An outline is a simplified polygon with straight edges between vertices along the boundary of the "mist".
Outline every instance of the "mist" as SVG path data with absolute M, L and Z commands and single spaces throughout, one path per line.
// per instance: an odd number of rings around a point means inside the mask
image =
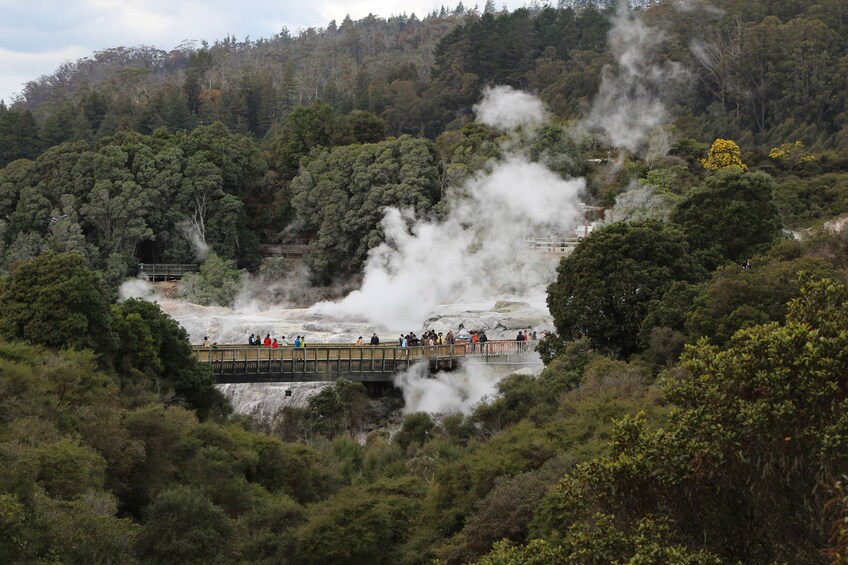
M 362 286 L 339 302 L 321 302 L 310 309 L 311 313 L 342 319 L 366 320 L 389 328 L 418 328 L 428 313 L 441 304 L 482 301 L 504 297 L 522 297 L 535 294 L 555 279 L 555 263 L 529 250 L 525 238 L 553 235 L 570 235 L 583 220 L 581 197 L 585 187 L 583 179 L 564 180 L 541 164 L 533 162 L 517 150 L 468 181 L 464 187 L 446 196 L 449 211 L 442 219 L 417 219 L 408 211 L 390 207 L 385 210 L 381 226 L 386 240 L 368 254 Z M 544 118 L 544 110 L 537 98 L 504 87 L 488 90 L 476 108 L 482 118 L 499 127 L 528 127 Z M 507 120 L 505 107 L 516 108 L 519 117 Z
M 646 151 L 653 153 L 662 151 L 661 147 L 668 144 L 667 138 L 653 131 L 667 121 L 667 113 L 664 98 L 672 95 L 688 75 L 682 64 L 661 59 L 660 48 L 665 39 L 665 34 L 659 29 L 646 25 L 639 16 L 628 8 L 626 1 L 620 1 L 613 19 L 609 39 L 609 44 L 617 64 L 604 66 L 599 91 L 593 101 L 589 115 L 583 125 L 591 131 L 599 131 L 606 144 L 635 153 Z M 648 147 L 653 132 L 653 140 L 659 143 L 659 147 Z
M 444 414 L 460 412 L 467 415 L 480 403 L 493 398 L 497 395 L 497 382 L 503 377 L 484 364 L 469 361 L 454 372 L 441 372 L 434 375 L 429 375 L 427 363 L 421 363 L 400 374 L 396 375 L 394 385 L 402 390 L 404 401 L 403 413 L 426 412 L 432 414 Z

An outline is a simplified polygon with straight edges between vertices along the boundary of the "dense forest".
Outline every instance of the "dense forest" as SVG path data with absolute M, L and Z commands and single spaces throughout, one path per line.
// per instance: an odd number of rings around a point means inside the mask
M 418 17 L 369 18 L 257 40 L 229 39 L 164 52 L 144 47 L 102 51 L 29 83 L 20 99 L 0 107 L 0 552 L 7 563 L 189 563 L 772 564 L 848 563 L 848 272 L 848 54 L 848 5 L 842 0 L 640 1 L 628 16 L 652 33 L 649 68 L 620 53 L 639 38 L 611 35 L 617 17 L 611 2 L 571 1 L 510 11 L 457 7 Z M 115 299 L 117 286 L 142 262 L 202 262 L 201 272 L 185 284 L 195 302 L 226 304 L 234 298 L 240 272 L 281 269 L 262 257 L 262 243 L 309 241 L 304 261 L 315 285 L 357 280 L 369 251 L 384 240 L 380 220 L 386 206 L 402 206 L 421 218 L 445 215 L 470 178 L 518 147 L 563 178 L 586 177 L 586 200 L 605 210 L 597 228 L 560 262 L 546 299 L 557 330 L 538 345 L 546 367 L 540 376 L 512 375 L 498 383 L 498 395 L 465 414 L 406 414 L 398 432 L 362 434 L 399 407 L 369 395 L 361 384 L 341 380 L 313 397 L 305 409 L 286 408 L 271 425 L 232 414 L 208 367 L 194 361 L 186 332 L 153 302 Z M 662 101 L 664 120 L 645 128 L 644 140 L 623 146 L 592 122 L 606 80 L 653 72 L 663 80 L 638 84 L 611 101 L 640 96 Z M 476 103 L 495 84 L 540 97 L 550 111 L 542 125 L 505 131 L 474 121 Z

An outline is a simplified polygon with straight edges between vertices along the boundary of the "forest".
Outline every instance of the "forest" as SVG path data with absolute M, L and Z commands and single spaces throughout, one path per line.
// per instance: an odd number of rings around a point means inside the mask
M 444 8 L 422 17 L 369 18 L 253 40 L 224 39 L 167 51 L 122 46 L 94 54 L 29 83 L 19 99 L 0 105 L 0 554 L 10 564 L 46 563 L 647 564 L 845 564 L 848 557 L 848 234 L 848 4 L 841 0 L 651 1 L 633 3 L 631 17 L 659 31 L 649 54 L 667 79 L 637 93 L 663 102 L 666 120 L 645 128 L 644 140 L 625 147 L 591 124 L 605 81 L 630 73 L 612 31 L 617 11 L 612 2 L 564 1 L 507 11 L 494 6 Z M 383 242 L 382 212 L 390 204 L 433 219 L 446 214 L 466 184 L 516 147 L 563 178 L 585 177 L 587 202 L 605 210 L 597 228 L 560 262 L 546 299 L 556 330 L 537 347 L 546 366 L 539 376 L 512 375 L 497 383 L 498 395 L 465 414 L 407 413 L 393 435 L 382 429 L 360 442 L 363 428 L 379 428 L 400 401 L 370 397 L 360 383 L 341 380 L 269 424 L 234 414 L 208 367 L 194 360 L 187 333 L 154 302 L 116 299 L 118 286 L 144 262 L 203 262 L 184 296 L 195 303 L 229 305 L 242 275 L 295 268 L 263 257 L 263 244 L 309 242 L 304 262 L 313 285 L 356 285 L 370 250 Z M 475 120 L 475 107 L 487 87 L 502 85 L 539 97 L 549 111 L 542 125 L 507 132 Z

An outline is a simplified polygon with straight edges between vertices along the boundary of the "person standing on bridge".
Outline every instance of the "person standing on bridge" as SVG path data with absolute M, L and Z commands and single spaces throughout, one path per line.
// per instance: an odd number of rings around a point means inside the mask
M 271 344 L 271 347 L 274 348 L 278 348 L 279 346 L 278 342 L 276 338 L 274 338 Z
M 485 348 L 485 344 L 488 340 L 488 339 L 485 333 L 485 330 L 484 330 L 480 332 L 479 341 L 481 348 L 482 352 Z
M 378 346 L 380 342 L 379 338 L 376 333 L 373 333 L 370 341 L 370 345 L 374 346 Z
M 359 336 L 354 345 L 358 347 L 363 345 L 363 337 L 361 336 Z
M 294 343 L 294 348 L 300 348 L 301 344 L 301 339 L 299 335 L 298 335 L 295 340 Z
M 255 345 L 255 334 L 251 333 L 248 340 L 248 344 L 252 346 L 253 345 Z
M 270 333 L 268 333 L 264 339 L 263 341 L 263 345 L 267 347 L 270 347 L 272 343 L 272 341 L 270 337 Z

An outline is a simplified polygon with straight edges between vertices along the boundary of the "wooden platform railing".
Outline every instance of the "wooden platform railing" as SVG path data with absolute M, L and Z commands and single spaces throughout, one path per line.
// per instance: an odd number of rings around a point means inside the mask
M 333 344 L 312 344 L 304 348 L 239 345 L 216 345 L 209 347 L 193 347 L 194 354 L 198 361 L 211 364 L 218 383 L 251 382 L 326 381 L 342 377 L 363 381 L 391 381 L 395 373 L 408 370 L 417 363 L 427 361 L 431 370 L 451 370 L 456 368 L 463 359 L 473 358 L 496 364 L 517 364 L 535 350 L 535 342 L 491 341 L 484 344 L 472 344 L 464 343 L 449 345 L 407 347 Z
M 139 263 L 137 272 L 138 278 L 145 278 L 150 281 L 164 281 L 181 279 L 185 274 L 199 272 L 200 266 L 197 264 L 167 264 Z

